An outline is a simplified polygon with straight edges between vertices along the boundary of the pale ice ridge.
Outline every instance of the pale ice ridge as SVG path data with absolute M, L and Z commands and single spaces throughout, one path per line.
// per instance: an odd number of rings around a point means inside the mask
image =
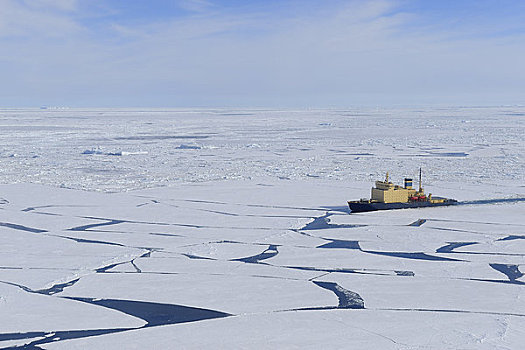
M 0 154 L 0 183 L 28 182 L 99 191 L 117 191 L 171 185 L 179 183 L 267 177 L 286 180 L 319 179 L 374 181 L 388 170 L 397 182 L 405 176 L 416 177 L 418 167 L 424 167 L 426 184 L 439 186 L 448 181 L 475 184 L 485 183 L 497 186 L 502 182 L 523 185 L 525 171 L 524 160 L 525 108 L 521 107 L 486 108 L 301 110 L 228 110 L 224 109 L 174 110 L 99 109 L 95 110 L 0 110 L 0 134 L 3 144 Z

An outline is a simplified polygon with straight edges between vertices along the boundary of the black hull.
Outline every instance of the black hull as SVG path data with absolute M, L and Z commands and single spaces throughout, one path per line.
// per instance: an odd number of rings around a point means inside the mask
M 459 203 L 455 200 L 449 199 L 444 202 L 440 203 L 432 203 L 428 201 L 413 202 L 403 203 L 372 203 L 356 201 L 349 201 L 348 204 L 351 212 L 364 212 L 381 210 L 404 209 L 412 208 L 429 207 L 446 206 L 455 205 Z

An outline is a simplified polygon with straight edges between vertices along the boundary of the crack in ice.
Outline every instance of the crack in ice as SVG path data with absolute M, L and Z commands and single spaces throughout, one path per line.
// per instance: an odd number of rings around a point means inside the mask
M 275 256 L 279 253 L 277 247 L 277 245 L 269 245 L 269 246 L 266 250 L 259 254 L 252 256 L 243 258 L 233 259 L 230 261 L 238 261 L 246 263 L 254 263 L 252 264 L 258 263 L 263 260 L 269 259 Z
M 339 302 L 337 308 L 340 309 L 365 309 L 364 301 L 361 296 L 357 293 L 346 289 L 337 284 L 338 283 L 331 282 L 311 281 L 315 284 L 320 287 L 331 291 L 335 293 L 338 298 Z
M 0 222 L 0 226 L 2 226 L 17 230 L 19 230 L 34 233 L 40 233 L 49 232 L 46 230 L 29 227 L 23 225 L 10 223 L 4 222 Z

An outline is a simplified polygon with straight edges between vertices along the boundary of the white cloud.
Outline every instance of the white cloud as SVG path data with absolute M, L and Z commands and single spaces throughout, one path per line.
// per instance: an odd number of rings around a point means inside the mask
M 106 23 L 107 29 L 101 34 L 77 23 L 70 11 L 56 10 L 42 14 L 29 7 L 4 0 L 11 7 L 10 29 L 0 29 L 2 35 L 26 35 L 26 39 L 18 41 L 4 41 L 0 59 L 4 62 L 3 75 L 18 80 L 5 97 L 25 93 L 28 98 L 57 98 L 91 104 L 107 99 L 121 105 L 130 104 L 193 105 L 212 104 L 357 104 L 374 102 L 381 103 L 408 103 L 461 100 L 462 95 L 490 103 L 487 98 L 506 95 L 511 99 L 519 95 L 525 80 L 525 70 L 520 59 L 525 53 L 523 36 L 515 35 L 509 38 L 449 39 L 458 33 L 443 28 L 429 32 L 411 24 L 418 15 L 396 11 L 396 3 L 391 1 L 353 2 L 325 8 L 320 12 L 298 11 L 294 15 L 282 16 L 261 12 L 239 13 L 223 11 L 204 2 L 198 13 L 185 17 L 131 26 L 123 23 Z M 29 20 L 29 25 L 13 23 L 15 18 Z M 469 26 L 465 31 L 476 31 L 475 27 Z
M 67 14 L 63 13 L 62 10 L 73 11 L 75 1 L 50 1 L 40 0 L 28 2 L 12 0 L 0 0 L 1 11 L 0 12 L 0 37 L 33 37 L 37 38 L 54 37 L 67 37 L 80 30 L 81 27 Z M 48 3 L 53 3 L 53 5 L 44 6 Z
M 212 2 L 204 0 L 180 0 L 178 1 L 177 2 L 178 6 L 186 10 L 196 12 L 203 12 L 208 10 L 214 7 L 214 5 Z
M 27 7 L 40 9 L 43 10 L 55 10 L 71 12 L 76 10 L 78 6 L 78 0 L 24 0 L 23 2 Z

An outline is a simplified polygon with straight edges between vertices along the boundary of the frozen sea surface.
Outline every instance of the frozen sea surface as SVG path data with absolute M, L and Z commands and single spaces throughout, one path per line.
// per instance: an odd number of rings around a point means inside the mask
M 484 183 L 497 186 L 501 182 L 523 185 L 525 170 L 524 154 L 525 144 L 525 107 L 508 107 L 504 108 L 451 108 L 414 110 L 404 109 L 386 109 L 310 110 L 152 110 L 0 110 L 0 137 L 2 144 L 0 151 L 0 183 L 26 182 L 47 184 L 69 188 L 103 191 L 119 191 L 179 183 L 262 177 L 285 179 L 317 179 L 374 181 L 388 170 L 398 181 L 405 175 L 415 176 L 419 167 L 424 167 L 426 184 L 442 184 L 449 181 L 475 184 Z
M 0 124 L 3 146 L 0 152 L 0 312 L 0 348 L 62 349 L 231 348 L 520 349 L 525 339 L 525 212 L 524 109 L 511 107 L 408 110 L 328 110 L 324 111 L 136 110 L 1 110 Z M 397 183 L 406 175 L 415 176 L 420 165 L 424 168 L 426 191 L 471 202 L 461 206 L 348 214 L 346 200 L 369 196 L 370 184 L 388 170 Z

